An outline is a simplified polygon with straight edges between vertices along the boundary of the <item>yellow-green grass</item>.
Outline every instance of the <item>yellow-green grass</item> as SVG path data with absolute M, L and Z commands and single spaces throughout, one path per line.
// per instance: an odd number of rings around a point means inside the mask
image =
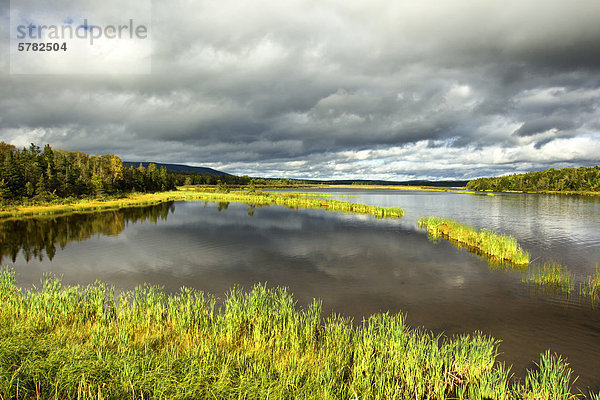
M 545 263 L 531 267 L 523 279 L 527 282 L 532 283 L 546 290 L 567 293 L 571 293 L 572 289 L 572 274 L 568 271 L 566 267 L 556 262 L 545 262 Z
M 529 264 L 529 253 L 523 250 L 512 236 L 500 235 L 485 229 L 478 230 L 473 227 L 459 223 L 450 219 L 434 217 L 421 217 L 418 222 L 419 227 L 427 230 L 432 237 L 442 237 L 460 246 L 471 250 L 485 256 L 491 260 L 521 266 Z
M 39 206 L 32 206 L 14 207 L 8 210 L 0 211 L 0 218 L 18 218 L 45 215 L 52 215 L 69 213 L 115 209 L 126 207 L 151 205 L 167 201 L 186 200 L 194 200 L 224 202 L 238 202 L 259 205 L 278 205 L 290 208 L 316 208 L 328 210 L 364 214 L 370 214 L 376 217 L 385 218 L 398 218 L 403 216 L 404 212 L 401 208 L 393 207 L 380 207 L 329 199 L 324 199 L 320 197 L 332 197 L 328 194 L 308 193 L 286 193 L 235 191 L 227 193 L 221 193 L 208 189 L 189 189 L 149 194 L 133 194 L 123 198 L 105 201 L 85 200 L 67 204 Z
M 536 263 L 531 265 L 524 275 L 522 281 L 533 284 L 541 288 L 545 291 L 564 293 L 570 294 L 575 291 L 574 277 L 567 267 L 557 262 L 545 262 L 540 264 Z M 578 294 L 593 301 L 600 300 L 600 270 L 597 266 L 595 271 L 579 284 L 579 289 Z
M 384 207 L 374 206 L 331 199 L 322 199 L 320 194 L 308 193 L 286 193 L 258 192 L 254 193 L 239 191 L 227 193 L 207 192 L 191 192 L 189 199 L 195 200 L 214 201 L 224 201 L 239 202 L 258 205 L 278 205 L 293 209 L 304 208 L 308 208 L 323 209 L 329 211 L 336 211 L 363 214 L 369 214 L 381 218 L 403 218 L 404 212 L 401 208 L 395 207 Z
M 484 190 L 482 191 L 476 191 L 473 193 L 482 193 L 491 192 L 502 193 L 515 194 L 513 193 L 522 194 L 552 194 L 569 195 L 592 196 L 600 196 L 600 191 L 571 191 L 573 190 L 568 191 L 566 190 L 562 191 L 540 190 L 522 190 L 524 191 L 518 190 Z
M 586 281 L 585 280 L 581 286 L 580 292 L 584 296 L 589 297 L 594 300 L 600 300 L 600 270 L 597 265 L 594 273 L 588 277 Z
M 447 188 L 443 187 L 423 186 L 395 185 L 358 184 L 354 185 L 349 185 L 341 184 L 339 185 L 324 185 L 314 186 L 315 188 L 338 189 L 386 189 L 393 190 L 416 191 L 428 191 L 445 192 L 449 192 L 464 193 L 464 191 L 459 188 Z
M 59 280 L 47 276 L 40 290 L 25 290 L 17 287 L 13 270 L 1 270 L 0 275 L 0 399 L 357 399 L 570 399 L 571 371 L 559 356 L 547 354 L 541 358 L 539 371 L 531 371 L 523 385 L 510 383 L 510 369 L 496 362 L 499 341 L 479 333 L 450 338 L 436 336 L 427 330 L 407 327 L 404 315 L 376 314 L 355 325 L 348 319 L 335 315 L 324 318 L 318 300 L 301 309 L 285 289 L 256 285 L 248 294 L 235 288 L 220 302 L 201 292 L 185 288 L 171 296 L 154 287 L 139 287 L 116 298 L 112 289 L 101 283 L 85 287 L 64 287 Z
M 35 217 L 47 215 L 55 215 L 86 212 L 93 212 L 103 210 L 119 209 L 125 207 L 144 206 L 157 204 L 168 201 L 179 200 L 183 200 L 185 196 L 184 192 L 176 191 L 168 191 L 170 192 L 150 193 L 134 193 L 122 198 L 105 200 L 99 199 L 82 199 L 67 203 L 61 204 L 29 205 L 4 207 L 0 212 L 0 220 L 19 218 Z

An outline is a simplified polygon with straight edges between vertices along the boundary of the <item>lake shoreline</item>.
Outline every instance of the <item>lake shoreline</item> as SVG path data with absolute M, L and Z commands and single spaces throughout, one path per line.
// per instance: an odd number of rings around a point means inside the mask
M 205 195 L 209 194 L 216 199 L 216 186 L 184 186 L 173 191 L 150 193 L 132 193 L 119 198 L 97 199 L 87 198 L 70 201 L 66 199 L 57 200 L 58 204 L 44 203 L 33 205 L 21 205 L 17 204 L 4 206 L 0 210 L 0 220 L 14 219 L 52 215 L 52 216 L 73 213 L 92 212 L 104 210 L 116 210 L 122 208 L 152 205 L 168 201 L 203 200 Z M 551 194 L 570 195 L 593 196 L 600 195 L 600 192 L 520 192 L 510 191 L 504 192 L 478 191 L 470 191 L 457 188 L 443 188 L 424 186 L 410 186 L 394 185 L 390 186 L 378 185 L 316 185 L 286 186 L 277 185 L 273 186 L 257 186 L 255 190 L 284 189 L 351 189 L 420 191 L 447 192 L 481 195 L 504 194 Z M 232 186 L 236 193 L 245 193 L 252 195 L 250 191 L 243 191 L 244 187 L 238 187 Z M 227 201 L 228 197 L 224 196 L 220 200 Z M 224 195 L 228 193 L 220 193 Z

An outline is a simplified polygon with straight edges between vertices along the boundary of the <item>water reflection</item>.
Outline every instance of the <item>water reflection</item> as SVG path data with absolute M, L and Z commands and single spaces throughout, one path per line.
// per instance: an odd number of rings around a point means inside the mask
M 514 236 L 521 245 L 538 261 L 555 261 L 565 265 L 581 279 L 593 272 L 596 264 L 600 263 L 600 196 L 581 196 L 526 194 L 497 194 L 493 196 L 438 192 L 356 189 L 306 189 L 312 192 L 317 191 L 341 196 L 354 195 L 348 201 L 387 207 L 402 207 L 405 211 L 405 216 L 400 223 L 408 229 L 415 229 L 419 217 L 433 216 L 450 218 L 476 227 Z
M 406 313 L 409 324 L 449 335 L 482 331 L 502 340 L 500 359 L 514 365 L 513 371 L 518 377 L 548 348 L 566 356 L 580 378 L 578 386 L 600 386 L 600 312 L 573 298 L 541 292 L 523 283 L 520 273 L 490 269 L 486 260 L 444 241 L 433 243 L 416 226 L 416 217 L 429 214 L 427 205 L 434 200 L 446 215 L 467 209 L 460 198 L 414 194 L 404 202 L 389 196 L 385 200 L 412 210 L 407 216 L 415 219 L 413 224 L 400 220 L 378 220 L 370 216 L 325 212 L 321 210 L 290 210 L 275 206 L 262 208 L 241 204 L 182 202 L 159 206 L 52 219 L 2 227 L 2 254 L 13 255 L 23 249 L 13 263 L 20 285 L 38 284 L 43 274 L 49 272 L 63 276 L 64 284 L 89 284 L 99 279 L 120 289 L 130 289 L 143 282 L 162 286 L 168 291 L 175 291 L 185 285 L 221 296 L 236 284 L 248 289 L 257 282 L 289 287 L 299 305 L 309 304 L 313 298 L 322 299 L 324 311 L 340 313 L 358 321 L 375 312 Z M 489 214 L 503 213 L 509 226 L 521 212 L 511 199 L 508 203 L 492 201 Z M 53 258 L 26 256 L 26 250 L 42 252 L 48 243 L 65 249 L 56 251 Z M 480 218 L 485 208 L 483 204 L 458 220 L 482 219 L 479 224 L 489 229 L 490 219 Z M 17 241 L 6 254 L 4 238 Z M 127 223 L 149 220 L 154 224 Z
M 137 207 L 93 213 L 70 214 L 66 216 L 11 220 L 0 222 L 0 265 L 7 256 L 14 264 L 20 251 L 27 262 L 33 259 L 42 261 L 45 253 L 49 260 L 54 260 L 57 244 L 62 250 L 70 242 L 74 241 L 81 242 L 95 235 L 118 236 L 129 222 L 135 223 L 148 221 L 155 223 L 159 220 L 166 220 L 169 213 L 174 211 L 173 202 L 160 203 L 162 204 L 146 207 Z

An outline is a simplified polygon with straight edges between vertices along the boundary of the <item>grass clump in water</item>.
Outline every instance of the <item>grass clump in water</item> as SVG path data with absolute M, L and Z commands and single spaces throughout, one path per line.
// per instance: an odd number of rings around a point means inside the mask
M 519 266 L 520 265 L 529 265 L 529 253 L 523 250 L 512 236 L 502 235 L 483 229 L 479 231 L 470 226 L 462 224 L 450 219 L 434 217 L 424 217 L 419 219 L 418 224 L 422 229 L 426 229 L 432 237 L 443 237 L 461 246 L 467 248 L 483 255 L 494 261 L 504 262 Z
M 496 362 L 498 341 L 478 333 L 452 338 L 443 338 L 425 330 L 408 328 L 402 315 L 376 314 L 354 327 L 349 319 L 334 315 L 323 321 L 320 303 L 316 302 L 300 310 L 286 289 L 270 289 L 258 284 L 248 294 L 234 288 L 219 306 L 213 297 L 185 288 L 175 295 L 168 295 L 154 287 L 139 287 L 115 299 L 112 289 L 100 283 L 85 287 L 64 287 L 59 280 L 47 276 L 41 290 L 23 290 L 16 287 L 14 271 L 0 270 L 0 398 L 86 399 L 157 398 L 184 399 L 194 398 L 311 399 L 360 399 L 537 398 L 559 398 L 547 393 L 546 379 L 560 389 L 561 397 L 570 384 L 570 371 L 559 357 L 551 366 L 541 361 L 539 374 L 528 377 L 525 385 L 509 384 L 509 369 Z
M 362 214 L 370 214 L 377 218 L 400 218 L 404 216 L 403 209 L 396 207 L 384 207 L 374 206 L 326 198 L 327 199 L 319 198 L 321 194 L 307 193 L 292 193 L 254 192 L 246 192 L 238 191 L 227 193 L 203 192 L 188 192 L 186 199 L 193 200 L 216 201 L 224 201 L 239 202 L 258 205 L 279 205 L 284 207 L 296 209 L 303 208 L 324 209 L 330 211 L 335 211 Z
M 524 279 L 528 282 L 533 283 L 547 290 L 556 291 L 566 293 L 571 293 L 572 289 L 571 280 L 571 274 L 567 269 L 567 268 L 556 262 L 546 262 L 539 266 L 530 269 Z
M 583 296 L 589 297 L 593 300 L 600 300 L 600 269 L 597 265 L 594 273 L 585 281 L 583 283 L 580 290 Z

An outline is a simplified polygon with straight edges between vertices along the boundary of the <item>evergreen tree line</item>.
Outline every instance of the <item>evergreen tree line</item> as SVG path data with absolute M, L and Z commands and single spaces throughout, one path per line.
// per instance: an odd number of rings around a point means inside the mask
M 230 175 L 216 175 L 204 173 L 190 172 L 169 172 L 175 176 L 175 181 L 178 186 L 185 185 L 216 185 L 220 183 L 236 186 L 261 185 L 282 186 L 292 186 L 296 185 L 309 184 L 310 182 L 296 179 L 280 178 L 265 178 L 255 177 L 253 178 L 247 175 L 240 176 Z
M 0 201 L 18 201 L 29 199 L 44 201 L 57 197 L 76 197 L 114 195 L 132 192 L 153 192 L 171 190 L 175 188 L 176 177 L 168 173 L 164 167 L 159 170 L 154 163 L 147 167 L 125 167 L 118 156 L 110 154 L 97 156 L 63 150 L 56 150 L 47 145 L 42 150 L 32 143 L 30 147 L 19 150 L 14 146 L 0 141 Z
M 595 192 L 600 191 L 600 166 L 594 167 L 567 168 L 559 169 L 551 169 L 522 174 L 515 174 L 506 176 L 485 178 L 479 178 L 468 182 L 467 188 L 471 190 L 484 191 L 484 190 L 501 191 L 591 191 Z

